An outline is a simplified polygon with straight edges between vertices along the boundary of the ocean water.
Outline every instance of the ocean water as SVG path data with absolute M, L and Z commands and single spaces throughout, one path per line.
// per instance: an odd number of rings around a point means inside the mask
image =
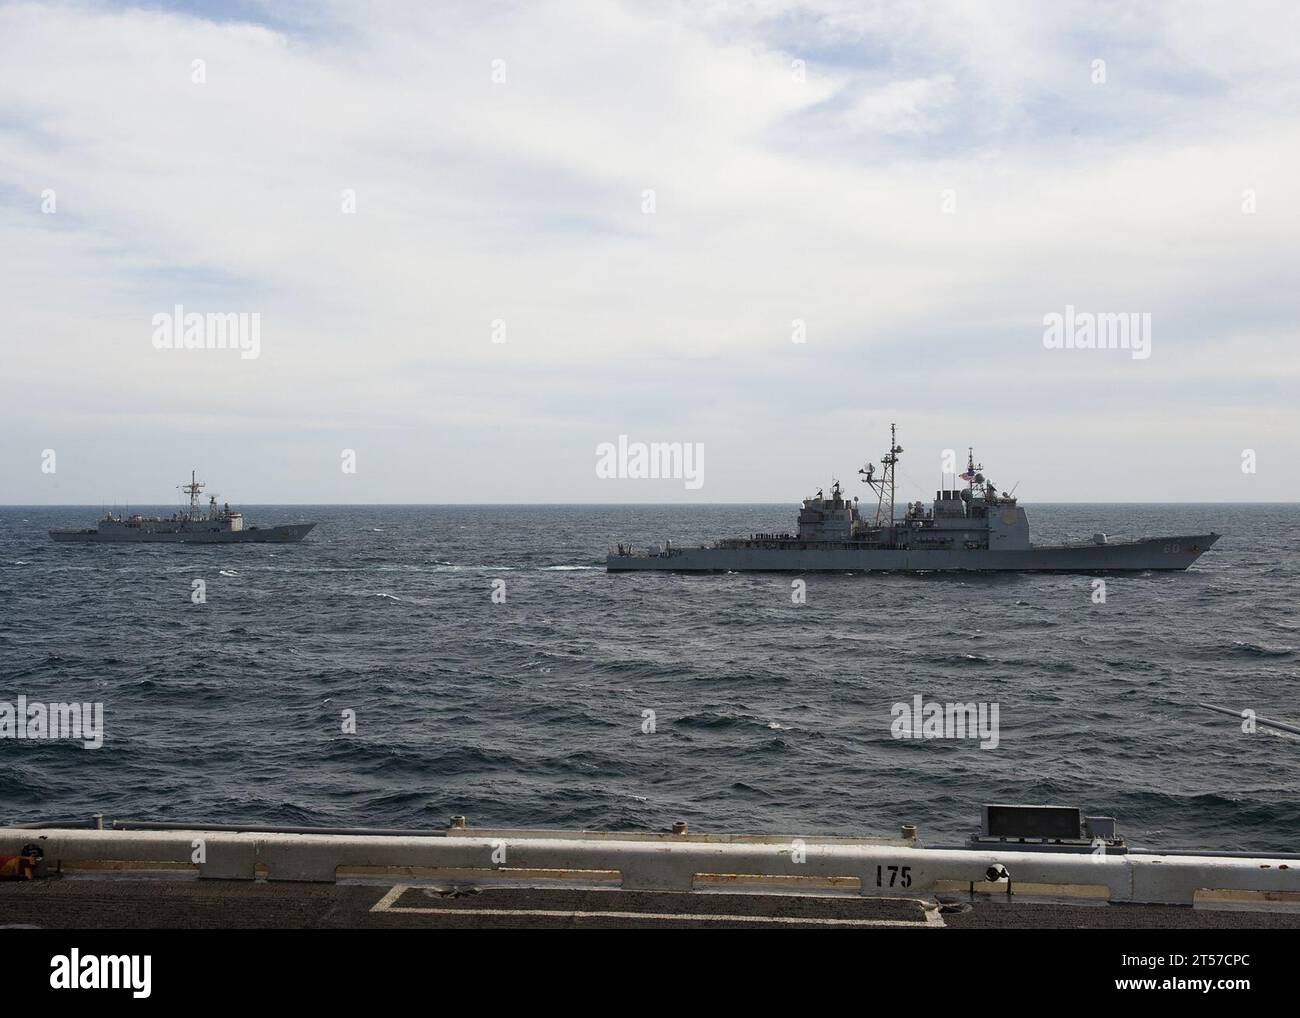
M 915 822 L 929 843 L 956 843 L 977 827 L 981 802 L 1063 803 L 1114 816 L 1131 843 L 1166 849 L 1293 850 L 1300 848 L 1300 738 L 1266 731 L 1244 735 L 1239 721 L 1197 708 L 1198 700 L 1300 723 L 1300 507 L 1292 505 L 1028 505 L 1035 541 L 1218 531 L 1227 535 L 1190 572 L 1107 577 L 1106 603 L 1094 604 L 1090 577 L 1047 575 L 809 575 L 806 605 L 793 605 L 790 575 L 606 575 L 602 555 L 612 542 L 698 541 L 792 528 L 792 506 L 640 506 L 244 507 L 256 524 L 319 520 L 306 542 L 293 546 L 53 545 L 47 527 L 90 525 L 97 509 L 0 507 L 0 701 L 102 701 L 107 736 L 97 751 L 70 742 L 0 739 L 0 822 L 77 818 L 434 827 L 461 813 L 474 825 L 657 830 L 684 819 L 696 830 L 850 835 L 888 832 Z M 999 705 L 999 746 L 982 750 L 977 740 L 893 738 L 891 706 L 914 698 Z M 192 579 L 206 581 L 206 604 L 191 604 Z M 355 711 L 356 734 L 343 732 L 343 711 Z M 493 603 L 494 581 L 504 581 L 505 603 Z

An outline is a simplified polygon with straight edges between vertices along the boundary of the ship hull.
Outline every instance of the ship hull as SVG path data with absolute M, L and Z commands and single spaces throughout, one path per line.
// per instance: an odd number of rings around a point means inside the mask
M 50 539 L 60 543 L 174 543 L 197 544 L 272 543 L 293 543 L 301 541 L 315 527 L 316 523 L 305 523 L 260 528 L 256 527 L 235 531 L 171 530 L 150 530 L 143 528 L 115 528 L 111 530 L 49 530 Z
M 657 571 L 686 572 L 991 572 L 995 571 L 1084 573 L 1185 570 L 1219 539 L 1219 534 L 1207 534 L 1152 538 L 1122 543 L 1039 546 L 1014 550 L 905 550 L 854 548 L 843 546 L 820 548 L 813 544 L 776 547 L 673 548 L 670 553 L 655 555 L 608 555 L 605 566 L 609 572 Z

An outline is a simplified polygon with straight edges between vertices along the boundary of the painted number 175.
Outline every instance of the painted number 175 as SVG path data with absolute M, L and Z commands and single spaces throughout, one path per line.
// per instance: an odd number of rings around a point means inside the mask
M 883 887 L 887 886 L 892 887 L 897 886 L 907 888 L 913 884 L 909 866 L 877 866 L 877 887 Z M 888 884 L 885 883 L 886 875 L 888 879 Z

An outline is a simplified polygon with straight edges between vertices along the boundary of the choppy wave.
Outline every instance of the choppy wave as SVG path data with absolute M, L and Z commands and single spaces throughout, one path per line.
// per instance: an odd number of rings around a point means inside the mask
M 108 732 L 100 751 L 0 739 L 0 816 L 21 821 L 53 816 L 429 827 L 461 813 L 479 825 L 662 829 L 686 819 L 694 829 L 861 834 L 918 822 L 934 842 L 964 838 L 990 800 L 1062 802 L 1117 816 L 1130 841 L 1161 848 L 1292 850 L 1300 821 L 1300 757 L 1293 737 L 1246 736 L 1236 720 L 1197 708 L 1201 701 L 1300 722 L 1296 532 L 1300 509 L 1276 506 L 1029 506 L 1037 538 L 1047 543 L 1077 533 L 1194 533 L 1209 528 L 1228 534 L 1190 573 L 1111 577 L 1106 604 L 1094 604 L 1088 576 L 808 576 L 806 605 L 791 604 L 788 576 L 605 574 L 605 547 L 789 529 L 789 506 L 244 508 L 258 522 L 321 521 L 302 545 L 225 547 L 51 545 L 46 529 L 83 523 L 87 514 L 60 507 L 0 518 L 0 700 L 103 701 Z M 918 696 L 942 702 L 999 704 L 1000 746 L 982 751 L 974 741 L 893 738 L 893 708 Z M 190 601 L 194 578 L 208 579 L 206 603 Z
M 1269 657 L 1285 657 L 1294 656 L 1295 648 L 1287 646 L 1271 646 L 1260 643 L 1239 640 L 1233 642 L 1232 647 L 1234 652 L 1250 656 Z

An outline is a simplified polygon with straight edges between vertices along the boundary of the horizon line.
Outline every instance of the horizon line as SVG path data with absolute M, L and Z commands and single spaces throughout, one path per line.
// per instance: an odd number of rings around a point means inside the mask
M 306 507 L 426 507 L 430 508 L 479 506 L 488 507 L 591 507 L 596 508 L 649 507 L 748 506 L 788 506 L 793 503 L 785 501 L 658 502 L 518 502 L 474 500 L 455 502 L 240 502 L 240 507 L 277 508 Z M 1051 500 L 1031 501 L 1017 500 L 1021 506 L 1081 505 L 1128 506 L 1196 505 L 1224 506 L 1229 505 L 1263 506 L 1268 505 L 1300 506 L 1300 500 L 1176 500 L 1154 501 L 1111 501 Z M 0 509 L 37 508 L 122 508 L 134 505 L 141 508 L 176 508 L 179 503 L 0 503 Z

